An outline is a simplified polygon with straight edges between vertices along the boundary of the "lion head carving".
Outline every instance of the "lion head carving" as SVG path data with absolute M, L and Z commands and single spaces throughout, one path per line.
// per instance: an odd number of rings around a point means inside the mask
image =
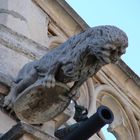
M 89 47 L 93 48 L 92 49 L 92 53 L 100 60 L 100 62 L 104 64 L 113 63 L 117 62 L 120 58 L 122 54 L 124 54 L 126 49 L 128 46 L 128 39 L 126 34 L 120 29 L 114 26 L 107 25 L 105 26 L 99 26 L 89 29 L 90 38 L 89 38 L 88 42 Z

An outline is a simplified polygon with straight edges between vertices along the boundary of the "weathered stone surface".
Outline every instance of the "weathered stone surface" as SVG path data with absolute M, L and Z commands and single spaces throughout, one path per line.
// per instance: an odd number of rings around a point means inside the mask
M 36 138 L 34 139 L 43 140 L 54 140 L 56 139 L 52 137 L 36 128 L 30 125 L 23 123 L 19 123 L 15 125 L 11 128 L 11 129 L 0 137 L 0 140 L 16 140 L 23 136 L 25 133 L 28 133 L 34 136 Z
M 43 53 L 44 55 L 47 50 L 48 52 L 48 48 L 47 48 L 44 46 L 20 34 L 1 24 L 0 25 L 0 41 L 1 41 L 0 43 L 6 47 L 11 49 L 19 53 L 21 53 L 25 55 L 25 56 L 34 59 L 32 58 L 37 58 L 42 56 Z
M 0 83 L 1 83 L 6 86 L 9 87 L 11 87 L 13 82 L 12 76 L 11 78 L 10 76 L 5 74 L 1 72 L 0 73 Z
M 140 138 L 140 129 L 138 125 L 137 120 L 133 111 L 134 107 L 133 109 L 131 102 L 128 102 L 128 98 L 127 97 L 123 95 L 122 91 L 117 91 L 112 87 L 108 85 L 102 84 L 104 85 L 98 85 L 95 90 L 94 92 L 95 96 L 95 100 L 98 101 L 97 104 L 97 106 L 104 105 L 111 107 L 110 108 L 113 112 L 114 116 L 114 120 L 112 124 L 110 125 L 109 126 L 108 130 L 116 136 L 116 139 L 126 140 L 124 139 L 133 140 L 139 140 Z
M 133 79 L 136 84 L 140 87 L 140 79 L 138 75 L 136 75 L 136 74 L 133 70 L 132 72 L 132 68 L 131 70 L 126 63 L 121 60 L 119 61 L 117 62 L 119 63 L 117 63 L 120 68 L 126 73 L 129 78 Z
M 17 140 L 37 140 L 39 139 L 30 134 L 27 133 L 25 134 L 19 139 Z
M 41 124 L 49 120 L 50 120 L 64 111 L 64 110 L 68 105 L 70 102 L 70 98 L 67 97 L 66 94 L 69 90 L 69 88 L 63 84 L 59 83 L 56 83 L 56 86 L 53 88 L 46 88 L 40 84 L 34 84 L 28 88 L 24 91 L 22 93 L 16 100 L 14 104 L 14 110 L 17 115 L 21 120 L 26 122 L 30 124 Z
M 48 49 L 41 45 L 31 40 L 24 36 L 13 31 L 5 26 L 1 25 L 0 26 L 0 49 L 1 53 L 0 58 L 0 70 L 1 72 L 7 74 L 5 75 L 9 75 L 12 77 L 16 77 L 17 74 L 20 68 L 23 67 L 24 64 L 31 61 L 32 60 L 39 58 L 48 51 Z
M 82 31 L 89 27 L 79 16 L 65 1 L 59 0 L 54 1 L 50 0 L 41 0 L 43 1 L 37 0 L 32 0 L 34 1 L 50 16 L 58 27 L 63 30 L 66 35 L 67 33 L 67 37 L 68 35 L 69 37 Z
M 42 12 L 44 11 L 42 10 L 31 1 L 33 0 L 26 0 L 22 1 L 16 0 L 1 0 L 0 5 L 0 24 L 2 24 L 23 35 L 31 39 L 40 43 L 41 44 L 46 46 L 48 41 L 47 30 L 47 26 L 49 19 L 46 13 Z

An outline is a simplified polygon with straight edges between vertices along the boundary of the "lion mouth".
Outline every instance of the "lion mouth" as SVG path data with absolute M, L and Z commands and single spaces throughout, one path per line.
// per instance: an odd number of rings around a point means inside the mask
M 106 64 L 112 63 L 116 63 L 120 58 L 124 51 L 125 52 L 124 50 L 122 53 L 122 49 L 121 51 L 119 50 L 114 50 L 108 51 L 109 50 L 100 52 L 98 56 L 97 56 L 101 63 Z
M 111 59 L 107 57 L 103 57 L 103 59 L 106 64 L 111 63 Z
M 109 52 L 100 52 L 100 53 L 96 55 L 96 57 L 102 64 L 106 64 L 111 63 L 111 57 L 110 59 L 111 56 Z
M 111 62 L 110 58 L 106 57 L 101 57 L 98 59 L 102 62 L 100 63 L 107 64 L 111 63 Z

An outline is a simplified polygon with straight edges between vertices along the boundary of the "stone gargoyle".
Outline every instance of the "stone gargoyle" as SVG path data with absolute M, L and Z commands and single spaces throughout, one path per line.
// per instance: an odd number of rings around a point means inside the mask
M 5 97 L 3 106 L 8 108 L 12 108 L 14 102 L 17 96 L 28 87 L 37 82 L 41 82 L 46 88 L 54 87 L 57 80 L 58 81 L 66 84 L 70 82 L 74 82 L 74 84 L 69 91 L 73 92 L 76 91 L 88 78 L 92 76 L 103 66 L 110 63 L 116 63 L 120 58 L 122 54 L 124 54 L 126 49 L 128 45 L 128 40 L 127 36 L 123 31 L 116 27 L 108 25 L 104 26 L 99 26 L 87 29 L 87 30 L 72 37 L 58 47 L 51 50 L 45 55 L 40 59 L 26 64 L 19 72 L 14 85 L 11 89 L 10 93 Z

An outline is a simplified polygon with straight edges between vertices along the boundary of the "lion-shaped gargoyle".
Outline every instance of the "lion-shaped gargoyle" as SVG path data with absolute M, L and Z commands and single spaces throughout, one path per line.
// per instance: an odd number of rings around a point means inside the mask
M 5 97 L 4 103 L 3 107 L 11 108 L 17 96 L 28 87 L 36 82 L 40 82 L 48 88 L 55 86 L 56 81 L 64 83 L 74 82 L 74 84 L 71 88 L 72 92 L 76 91 L 88 78 L 92 76 L 103 66 L 110 63 L 114 63 L 118 61 L 123 53 L 124 54 L 126 49 L 128 45 L 128 40 L 127 36 L 123 31 L 116 27 L 108 25 L 104 26 L 99 26 L 87 29 L 87 30 L 72 37 L 58 47 L 51 50 L 45 55 L 41 59 L 28 63 L 20 70 L 14 85 L 11 89 L 10 93 Z

